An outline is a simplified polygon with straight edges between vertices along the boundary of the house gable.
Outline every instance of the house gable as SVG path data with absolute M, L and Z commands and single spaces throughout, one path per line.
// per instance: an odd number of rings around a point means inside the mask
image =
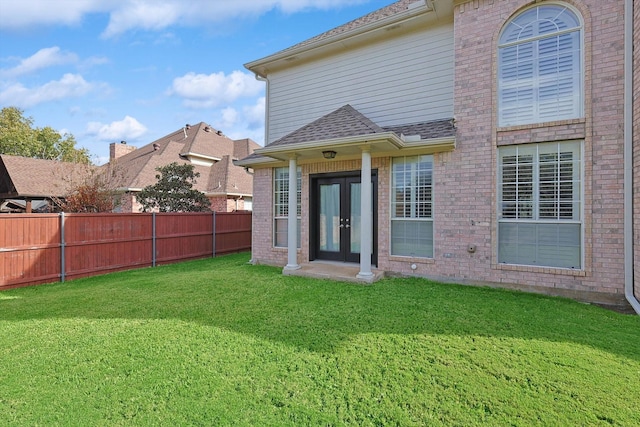
M 268 82 L 267 145 L 346 104 L 350 104 L 380 126 L 396 126 L 453 117 L 454 55 L 453 15 L 449 2 L 436 2 L 433 9 L 426 4 L 409 9 L 414 2 L 401 1 L 393 4 L 393 8 L 384 10 L 396 12 L 374 22 L 381 25 L 364 32 L 366 37 L 360 33 L 369 24 L 355 25 L 340 33 L 340 43 L 335 42 L 333 36 L 322 37 L 314 42 L 301 43 L 290 57 L 280 53 L 245 66 L 259 76 L 265 76 Z

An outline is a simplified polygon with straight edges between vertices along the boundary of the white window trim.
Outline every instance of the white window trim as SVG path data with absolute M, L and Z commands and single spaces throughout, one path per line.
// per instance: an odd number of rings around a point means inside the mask
M 272 248 L 287 248 L 287 241 L 281 246 L 277 245 L 276 231 L 276 220 L 288 220 L 288 215 L 276 215 L 276 171 L 279 169 L 287 171 L 287 179 L 285 180 L 288 185 L 288 167 L 273 168 L 272 186 Z M 298 235 L 300 235 L 301 215 L 301 183 L 302 179 L 301 174 L 301 168 L 297 167 L 298 181 L 298 189 L 297 187 L 298 198 L 297 209 Z M 301 244 L 300 239 L 297 239 L 299 249 Z M 288 203 L 286 202 L 283 204 L 288 208 Z M 287 196 L 288 201 L 288 192 L 286 192 Z
M 509 146 L 498 147 L 497 164 L 496 169 L 498 175 L 496 181 L 497 203 L 496 254 L 496 260 L 499 259 L 499 228 L 500 223 L 519 223 L 542 224 L 575 224 L 580 225 L 580 268 L 556 267 L 534 264 L 519 264 L 498 262 L 502 265 L 509 265 L 520 266 L 524 268 L 549 268 L 572 271 L 585 271 L 585 177 L 584 140 L 579 141 L 580 165 L 580 208 L 578 211 L 579 219 L 539 219 L 539 212 L 532 218 L 502 218 L 502 191 L 501 187 L 502 179 L 500 175 L 502 174 L 501 163 L 500 148 L 513 147 Z M 560 147 L 564 143 L 575 143 L 578 141 L 554 141 L 552 142 L 534 143 L 535 145 L 548 144 L 554 144 Z M 535 210 L 539 205 L 539 192 L 534 189 L 532 202 Z M 535 188 L 539 188 L 539 169 L 537 168 L 533 171 L 534 175 Z M 536 154 L 540 155 L 537 149 Z M 534 145 L 532 144 L 522 144 L 525 145 Z
M 580 94 L 578 101 L 578 108 L 577 117 L 565 118 L 559 120 L 568 120 L 585 118 L 585 38 L 584 34 L 585 26 L 584 19 L 581 13 L 573 6 L 569 4 L 561 2 L 546 2 L 541 4 L 537 3 L 531 5 L 519 11 L 513 15 L 505 22 L 498 38 L 499 40 L 507 27 L 512 21 L 529 10 L 534 8 L 547 6 L 557 6 L 564 7 L 571 11 L 579 21 L 579 27 L 559 31 L 553 35 L 561 35 L 579 31 L 579 45 L 580 53 L 579 58 L 580 76 L 578 82 Z M 532 121 L 505 124 L 501 123 L 502 95 L 501 97 L 500 71 L 501 67 L 500 60 L 500 49 L 516 45 L 539 40 L 548 36 L 536 36 L 525 39 L 510 42 L 502 44 L 498 41 L 496 61 L 497 61 L 496 83 L 497 93 L 497 115 L 496 119 L 498 128 L 507 128 L 515 126 L 530 125 L 535 125 L 540 123 L 553 122 L 548 120 L 542 121 L 536 119 Z
M 395 191 L 394 170 L 394 161 L 398 159 L 405 159 L 405 165 L 407 158 L 418 157 L 424 156 L 422 155 L 413 156 L 395 157 L 391 159 L 390 176 L 389 184 L 390 190 L 389 205 L 390 213 L 389 217 L 390 222 L 389 227 L 389 253 L 391 257 L 399 257 L 429 259 L 433 259 L 435 255 L 435 224 L 434 220 L 435 206 L 435 161 L 433 155 L 424 155 L 431 158 L 431 215 L 429 218 L 399 217 L 395 217 L 395 208 L 394 195 Z M 394 222 L 413 222 L 430 223 L 432 231 L 432 240 L 431 244 L 432 250 L 432 255 L 427 257 L 416 255 L 393 254 L 393 238 L 392 231 Z M 411 203 L 411 211 L 414 212 L 417 210 L 416 203 Z M 411 186 L 412 195 L 416 190 L 417 186 Z

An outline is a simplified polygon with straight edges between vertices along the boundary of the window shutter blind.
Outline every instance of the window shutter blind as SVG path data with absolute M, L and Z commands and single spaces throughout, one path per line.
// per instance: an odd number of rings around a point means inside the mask
M 557 5 L 546 5 L 532 8 L 513 19 L 505 28 L 500 38 L 498 61 L 498 106 L 499 110 L 498 119 L 500 126 L 507 126 L 581 117 L 582 112 L 581 39 L 581 28 L 579 19 L 567 8 Z

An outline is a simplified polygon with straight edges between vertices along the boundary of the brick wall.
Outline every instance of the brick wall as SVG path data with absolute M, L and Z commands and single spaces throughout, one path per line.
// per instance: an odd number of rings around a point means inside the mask
M 142 212 L 142 206 L 137 200 L 134 193 L 127 192 L 121 195 L 119 200 L 119 204 L 117 208 L 117 212 L 124 212 L 137 213 Z
M 221 196 L 219 197 L 210 197 L 209 199 L 211 203 L 211 210 L 218 212 L 232 212 L 244 210 L 245 208 L 244 199 L 227 198 L 226 196 Z
M 136 146 L 127 145 L 125 141 L 120 143 L 110 143 L 110 161 L 117 159 L 127 154 L 132 151 L 136 150 Z
M 623 169 L 622 97 L 623 93 L 623 2 L 602 2 L 597 0 L 569 1 L 584 18 L 585 98 L 585 119 L 557 122 L 547 125 L 522 126 L 498 129 L 496 124 L 496 45 L 500 28 L 512 15 L 533 2 L 522 0 L 477 0 L 457 5 L 455 10 L 456 60 L 455 106 L 458 129 L 457 148 L 439 174 L 436 183 L 450 191 L 451 196 L 440 193 L 451 207 L 450 216 L 436 208 L 441 217 L 436 219 L 440 246 L 436 254 L 437 272 L 451 278 L 477 279 L 527 288 L 534 284 L 562 294 L 589 292 L 615 295 L 619 301 L 624 293 L 623 266 Z M 550 268 L 506 266 L 498 265 L 496 257 L 496 145 L 564 140 L 584 139 L 585 247 L 585 271 L 571 271 Z M 469 255 L 464 248 L 467 243 L 477 244 L 478 251 Z
M 272 169 L 267 168 L 265 169 L 256 169 L 254 173 L 254 185 L 252 228 L 253 232 L 252 243 L 252 262 L 255 263 L 282 266 L 287 264 L 287 253 L 286 248 L 273 248 L 273 180 Z

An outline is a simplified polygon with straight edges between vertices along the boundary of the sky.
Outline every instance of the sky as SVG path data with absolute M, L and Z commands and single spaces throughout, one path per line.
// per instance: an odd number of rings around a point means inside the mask
M 93 163 L 102 164 L 108 161 L 109 143 L 124 141 L 139 148 L 189 124 L 205 122 L 234 139 L 249 138 L 264 145 L 265 84 L 257 80 L 244 64 L 267 56 L 392 3 L 393 0 L 17 0 L 0 0 L 0 107 L 18 107 L 40 128 L 49 126 L 61 133 L 74 135 L 78 148 L 88 148 Z

